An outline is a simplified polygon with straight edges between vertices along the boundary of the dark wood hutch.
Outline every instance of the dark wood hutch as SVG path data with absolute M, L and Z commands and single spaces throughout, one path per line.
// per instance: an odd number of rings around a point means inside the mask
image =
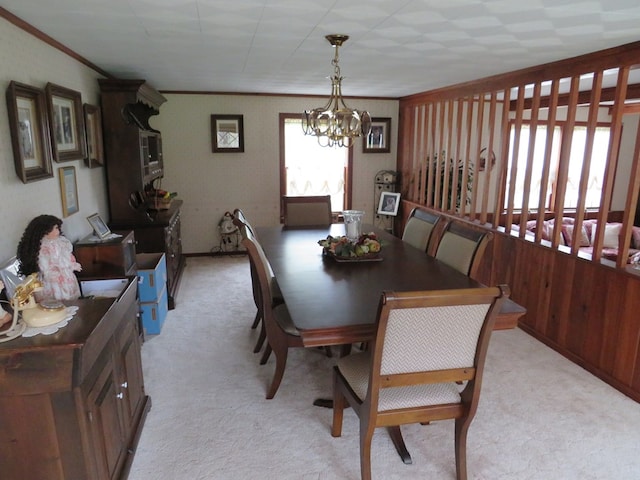
M 161 132 L 153 128 L 149 123 L 150 117 L 159 114 L 159 108 L 167 99 L 143 80 L 100 79 L 101 99 L 110 220 L 109 225 L 112 230 L 134 230 L 137 253 L 165 252 L 167 267 L 167 285 L 170 309 L 175 307 L 175 297 L 184 265 L 181 240 L 180 212 L 182 201 L 175 198 L 166 209 L 154 208 L 150 199 L 164 175 Z

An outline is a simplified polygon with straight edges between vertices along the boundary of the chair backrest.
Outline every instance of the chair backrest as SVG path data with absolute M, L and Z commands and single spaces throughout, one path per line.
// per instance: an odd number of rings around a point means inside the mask
M 419 249 L 426 252 L 436 224 L 441 219 L 440 215 L 416 208 L 414 208 L 410 214 L 408 219 L 402 236 L 402 240 Z
M 290 227 L 329 226 L 332 222 L 331 198 L 329 194 L 324 196 L 282 196 L 283 203 L 284 225 Z
M 502 303 L 509 294 L 508 286 L 503 285 L 498 287 L 412 292 L 385 292 L 381 297 L 370 372 L 368 396 L 373 405 L 377 406 L 379 390 L 383 388 L 468 381 L 466 388 L 468 396 L 465 400 L 477 401 L 485 358 L 491 332 Z
M 476 277 L 484 252 L 493 235 L 490 231 L 479 226 L 473 225 L 460 221 L 452 220 L 447 225 L 437 245 L 435 258 L 465 274 L 473 278 Z
M 234 225 L 238 228 L 241 234 L 242 238 L 244 238 L 248 235 L 252 235 L 255 239 L 255 234 L 254 230 L 250 224 L 247 220 L 242 210 L 238 208 L 236 208 L 233 213 L 233 221 Z
M 268 261 L 261 246 L 254 237 L 248 236 L 247 238 L 243 238 L 242 243 L 247 250 L 250 262 L 253 266 L 260 294 L 261 299 L 271 299 L 272 297 L 270 276 L 269 273 L 270 269 Z M 269 300 L 267 300 L 268 309 L 271 307 Z M 263 307 L 265 306 L 263 301 Z

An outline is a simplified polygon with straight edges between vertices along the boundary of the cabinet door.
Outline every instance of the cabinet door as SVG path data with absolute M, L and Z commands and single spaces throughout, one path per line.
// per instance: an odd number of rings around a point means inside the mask
M 123 396 L 122 400 L 123 426 L 125 432 L 130 432 L 139 408 L 142 406 L 142 401 L 144 397 L 144 390 L 139 337 L 138 333 L 135 327 L 135 322 L 133 319 L 125 328 L 119 344 L 119 389 Z M 133 314 L 133 318 L 135 318 L 135 312 L 129 312 L 129 314 Z
M 121 420 L 121 404 L 124 396 L 120 390 L 113 356 L 111 354 L 87 395 L 87 404 L 89 420 L 89 426 L 93 443 L 93 450 L 99 479 L 110 479 L 115 478 L 121 464 L 125 450 L 125 443 Z

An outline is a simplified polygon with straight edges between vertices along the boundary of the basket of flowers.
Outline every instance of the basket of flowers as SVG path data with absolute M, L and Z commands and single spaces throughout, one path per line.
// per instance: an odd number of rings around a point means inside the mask
M 318 241 L 318 244 L 323 247 L 323 254 L 334 259 L 339 262 L 370 261 L 378 261 L 383 259 L 380 255 L 382 244 L 374 232 L 360 234 L 362 235 L 355 241 L 350 240 L 345 236 L 339 236 L 335 237 L 330 235 L 323 239 Z

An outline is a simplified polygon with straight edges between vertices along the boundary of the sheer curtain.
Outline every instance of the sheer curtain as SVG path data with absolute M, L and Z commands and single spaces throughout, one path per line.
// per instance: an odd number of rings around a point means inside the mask
M 344 148 L 337 148 L 321 147 L 318 143 L 316 137 L 303 135 L 300 119 L 285 119 L 285 160 L 286 194 L 298 196 L 307 195 L 331 195 L 332 211 L 340 211 L 344 209 L 345 172 L 348 159 L 348 150 Z

